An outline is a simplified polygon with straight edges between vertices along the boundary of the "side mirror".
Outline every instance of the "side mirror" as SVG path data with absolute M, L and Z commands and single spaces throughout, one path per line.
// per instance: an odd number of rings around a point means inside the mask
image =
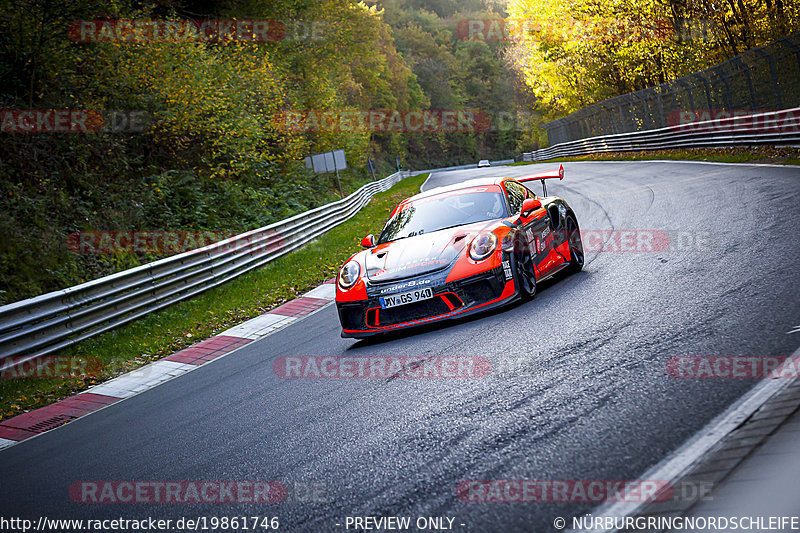
M 361 242 L 361 246 L 365 248 L 371 248 L 375 246 L 375 240 L 373 234 L 369 234 L 363 238 Z
M 541 208 L 542 206 L 541 202 L 537 199 L 533 198 L 528 198 L 523 201 L 521 213 L 523 217 L 530 217 L 531 213 Z

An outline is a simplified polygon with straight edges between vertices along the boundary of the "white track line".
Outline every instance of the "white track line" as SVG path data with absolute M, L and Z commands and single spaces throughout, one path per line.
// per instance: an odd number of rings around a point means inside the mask
M 420 187 L 420 192 L 424 192 L 425 191 L 425 187 L 430 179 L 435 173 L 431 172 L 433 173 L 429 173 L 428 177 L 426 179 Z
M 800 165 L 777 164 L 759 163 L 750 163 L 744 162 L 738 163 L 686 160 L 647 160 L 625 161 L 607 161 L 599 160 L 597 161 L 568 161 L 563 164 L 585 164 L 608 163 L 636 164 L 649 163 L 666 163 L 689 164 L 721 165 L 726 166 L 745 166 L 760 167 L 779 168 L 800 169 Z M 542 161 L 535 164 L 546 164 L 548 161 Z
M 698 432 L 673 453 L 641 475 L 640 480 L 656 480 L 672 482 L 678 478 L 701 457 L 757 410 L 772 397 L 795 381 L 794 379 L 764 379 Z M 650 502 L 617 502 L 602 505 L 590 514 L 594 517 L 615 517 L 622 518 L 635 515 Z M 604 532 L 617 530 L 607 530 L 589 529 L 580 531 Z M 800 356 L 800 347 L 792 355 L 792 357 Z

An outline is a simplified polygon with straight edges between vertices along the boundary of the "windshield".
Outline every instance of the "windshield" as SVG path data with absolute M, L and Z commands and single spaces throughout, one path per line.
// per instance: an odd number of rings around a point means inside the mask
M 378 240 L 379 244 L 399 239 L 436 231 L 447 228 L 500 218 L 507 216 L 505 203 L 501 192 L 477 192 L 472 193 L 436 196 L 429 198 L 425 198 L 408 205 L 389 219 Z

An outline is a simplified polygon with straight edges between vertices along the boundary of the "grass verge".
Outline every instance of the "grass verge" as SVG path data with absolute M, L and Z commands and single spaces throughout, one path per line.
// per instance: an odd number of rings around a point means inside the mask
M 401 181 L 388 191 L 378 194 L 355 216 L 302 248 L 222 286 L 210 290 L 190 300 L 178 303 L 168 308 L 59 352 L 55 356 L 75 356 L 102 362 L 102 367 L 93 378 L 35 379 L 0 379 L 0 420 L 49 404 L 111 378 L 162 358 L 251 318 L 255 317 L 315 287 L 334 276 L 345 259 L 360 249 L 360 240 L 368 233 L 378 233 L 393 207 L 401 200 L 416 193 L 428 175 L 422 174 Z
M 662 150 L 635 152 L 616 152 L 592 154 L 583 156 L 550 159 L 541 163 L 550 163 L 584 161 L 631 161 L 661 159 L 672 160 L 688 160 L 733 163 L 765 163 L 795 165 L 800 165 L 800 149 L 788 147 L 737 147 L 733 148 L 709 148 Z M 534 164 L 530 162 L 520 162 L 511 164 L 516 166 Z

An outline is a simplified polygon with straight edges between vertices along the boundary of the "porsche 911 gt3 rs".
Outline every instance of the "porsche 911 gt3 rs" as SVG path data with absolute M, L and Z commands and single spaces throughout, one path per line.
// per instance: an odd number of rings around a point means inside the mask
M 577 218 L 567 202 L 557 196 L 547 196 L 545 179 L 563 178 L 563 165 L 558 170 L 515 178 L 503 177 L 482 178 L 424 192 L 402 201 L 395 207 L 378 238 L 368 235 L 361 242 L 365 249 L 346 260 L 337 277 L 336 303 L 344 337 L 360 338 L 441 320 L 456 318 L 502 306 L 518 299 L 528 300 L 535 295 L 537 283 L 564 270 L 579 271 L 583 268 L 584 256 Z M 523 183 L 541 179 L 543 195 L 537 195 Z

